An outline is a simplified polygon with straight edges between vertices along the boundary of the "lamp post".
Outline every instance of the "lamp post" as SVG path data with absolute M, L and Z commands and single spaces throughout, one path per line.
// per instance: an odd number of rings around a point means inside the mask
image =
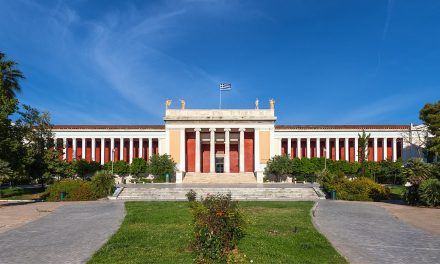
M 324 150 L 325 162 L 325 170 L 327 170 L 326 162 L 327 158 L 326 151 L 327 151 L 325 147 L 324 146 Z
M 111 159 L 112 163 L 112 176 L 114 173 L 114 156 L 115 150 L 113 147 L 112 151 L 112 155 Z

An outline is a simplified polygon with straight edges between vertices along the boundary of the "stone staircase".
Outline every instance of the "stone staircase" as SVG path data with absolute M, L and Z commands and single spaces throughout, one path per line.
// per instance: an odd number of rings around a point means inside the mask
M 185 194 L 192 189 L 196 192 L 198 197 L 202 195 L 222 193 L 223 194 L 231 193 L 232 199 L 237 200 L 256 200 L 279 201 L 312 200 L 323 199 L 319 197 L 313 186 L 307 187 L 291 187 L 287 188 L 281 187 L 234 187 L 209 187 L 205 186 L 201 187 L 197 187 L 196 185 L 185 187 L 185 185 L 172 185 L 168 187 L 166 184 L 156 186 L 153 185 L 149 186 L 129 186 L 124 188 L 117 197 L 116 199 L 129 200 L 137 200 L 156 201 L 160 200 L 165 201 L 181 201 L 186 200 Z
M 183 180 L 183 184 L 202 183 L 225 184 L 229 184 L 256 183 L 256 179 L 254 173 L 250 172 L 244 173 L 201 173 L 187 172 Z

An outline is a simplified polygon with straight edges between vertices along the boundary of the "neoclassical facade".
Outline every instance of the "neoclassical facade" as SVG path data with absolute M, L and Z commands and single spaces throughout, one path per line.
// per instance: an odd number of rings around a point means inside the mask
M 103 164 L 110 161 L 124 160 L 131 163 L 134 158 L 143 158 L 147 160 L 154 154 L 169 154 L 177 164 L 176 182 L 182 182 L 186 173 L 254 173 L 257 182 L 262 182 L 264 168 L 268 160 L 275 155 L 287 155 L 293 158 L 303 158 L 324 157 L 335 160 L 358 161 L 359 146 L 358 142 L 359 134 L 364 131 L 371 136 L 368 146 L 368 159 L 373 161 L 407 159 L 416 155 L 413 147 L 416 143 L 413 135 L 419 128 L 412 125 L 276 125 L 274 101 L 270 101 L 270 109 L 259 109 L 258 102 L 255 109 L 186 109 L 183 101 L 180 109 L 170 109 L 171 102 L 167 101 L 163 125 L 56 125 L 53 130 L 55 135 L 57 146 L 63 153 L 63 159 L 69 161 L 81 158 Z

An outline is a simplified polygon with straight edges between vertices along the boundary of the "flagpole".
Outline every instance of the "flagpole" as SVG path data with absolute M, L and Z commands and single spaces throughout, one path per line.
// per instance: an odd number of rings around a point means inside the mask
M 221 109 L 221 97 L 222 91 L 223 90 L 219 89 L 219 94 L 220 92 L 219 97 L 219 109 Z

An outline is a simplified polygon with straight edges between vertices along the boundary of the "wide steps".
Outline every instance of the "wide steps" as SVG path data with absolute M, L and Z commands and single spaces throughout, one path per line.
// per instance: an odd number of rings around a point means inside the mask
M 214 188 L 216 187 L 208 188 L 204 187 L 202 188 L 194 187 L 190 188 L 182 187 L 173 188 L 135 187 L 126 187 L 120 194 L 117 199 L 128 200 L 146 200 L 153 201 L 157 200 L 172 201 L 182 201 L 187 199 L 185 195 L 192 189 L 196 192 L 198 197 L 207 195 L 208 194 L 225 194 L 230 193 L 233 200 L 265 200 L 280 201 L 284 200 L 288 201 L 297 200 L 314 200 L 319 199 L 318 196 L 313 188 L 252 188 L 242 188 L 238 187 L 230 188 Z

